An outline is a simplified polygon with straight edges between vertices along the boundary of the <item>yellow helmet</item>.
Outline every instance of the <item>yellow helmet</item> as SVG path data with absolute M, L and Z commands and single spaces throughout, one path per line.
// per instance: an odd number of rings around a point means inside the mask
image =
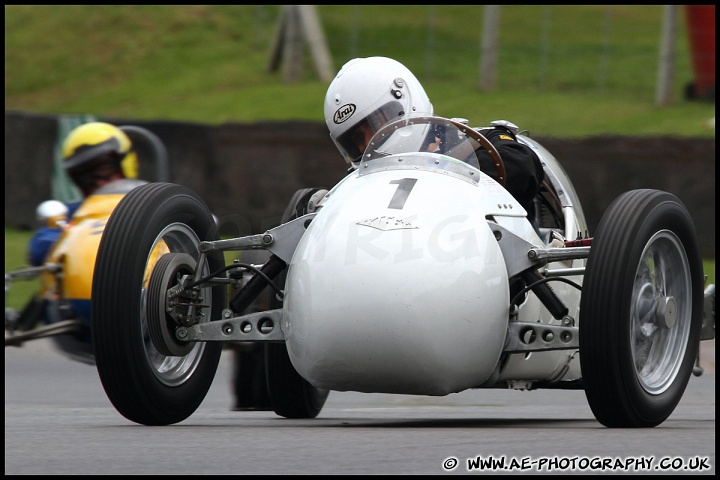
M 86 165 L 101 157 L 109 155 L 116 158 L 120 162 L 125 178 L 137 178 L 138 170 L 137 157 L 132 150 L 132 143 L 129 138 L 122 130 L 115 126 L 104 122 L 91 122 L 79 126 L 72 130 L 63 143 L 62 152 L 65 170 L 70 171 Z

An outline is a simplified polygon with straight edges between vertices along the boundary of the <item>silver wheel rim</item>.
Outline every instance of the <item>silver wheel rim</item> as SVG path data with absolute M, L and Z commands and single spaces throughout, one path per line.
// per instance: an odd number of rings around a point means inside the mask
M 147 287 L 146 283 L 149 278 L 149 272 L 146 273 L 142 290 L 140 319 L 144 348 L 147 361 L 157 379 L 167 386 L 174 386 L 181 385 L 192 376 L 202 357 L 205 347 L 204 342 L 197 342 L 193 348 L 184 356 L 167 356 L 160 353 L 153 344 L 150 335 L 146 311 L 147 301 Z M 174 223 L 166 227 L 156 237 L 145 265 L 150 265 L 152 253 L 161 242 L 165 243 L 171 252 L 189 253 L 198 262 L 200 240 L 192 229 L 183 223 Z M 202 295 L 208 305 L 212 305 L 212 288 L 204 288 Z M 207 263 L 203 267 L 203 276 L 209 273 Z M 206 322 L 210 320 L 207 312 L 204 316 Z
M 645 246 L 634 280 L 631 311 L 630 334 L 631 353 L 636 376 L 641 386 L 650 394 L 658 395 L 666 391 L 673 383 L 680 369 L 687 345 L 690 331 L 692 311 L 691 296 L 692 288 L 690 268 L 684 248 L 678 237 L 668 229 L 655 233 Z

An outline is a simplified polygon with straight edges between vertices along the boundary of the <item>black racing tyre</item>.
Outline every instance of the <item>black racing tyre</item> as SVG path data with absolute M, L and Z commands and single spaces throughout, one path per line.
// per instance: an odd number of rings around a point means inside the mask
M 321 411 L 329 394 L 329 390 L 316 388 L 301 376 L 291 363 L 285 343 L 268 343 L 265 348 L 268 389 L 273 410 L 277 415 L 288 418 L 315 418 Z M 285 211 L 282 219 L 283 223 L 305 214 L 310 197 L 320 189 L 299 189 L 294 195 Z M 270 291 L 269 309 L 282 308 L 282 301 L 276 297 L 275 291 Z M 276 277 L 275 282 L 279 288 L 283 289 L 286 281 L 287 269 Z
M 207 264 L 199 261 L 198 246 L 201 241 L 218 239 L 217 227 L 209 208 L 196 193 L 185 187 L 166 183 L 153 183 L 135 188 L 121 200 L 109 219 L 99 246 L 92 285 L 92 338 L 97 369 L 106 394 L 119 413 L 133 422 L 148 425 L 167 425 L 183 421 L 195 411 L 204 399 L 212 383 L 220 358 L 222 346 L 221 342 L 198 342 L 194 345 L 178 343 L 160 350 L 178 352 L 178 356 L 163 355 L 156 347 L 149 328 L 147 311 L 157 309 L 157 305 L 148 305 L 148 297 L 165 298 L 162 294 L 148 295 L 148 286 L 153 268 L 164 254 L 172 252 L 175 259 L 188 259 L 187 254 L 195 260 L 182 262 L 178 269 L 201 268 L 205 275 L 225 267 L 222 252 L 209 253 Z M 204 321 L 221 318 L 221 312 L 225 305 L 225 286 L 202 289 Z
M 245 343 L 232 344 L 227 347 L 232 351 L 232 365 L 233 371 L 231 389 L 234 399 L 232 410 L 237 411 L 273 411 L 267 387 L 265 360 L 265 343 Z
M 232 351 L 233 358 L 232 391 L 234 398 L 232 410 L 239 411 L 265 411 L 272 410 L 269 394 L 267 388 L 265 361 L 265 344 L 261 342 L 238 342 L 225 345 Z M 236 260 L 241 263 L 260 265 L 264 264 L 270 259 L 271 253 L 261 249 L 254 250 L 243 250 L 238 252 Z M 246 314 L 269 310 L 268 303 L 270 295 L 261 295 L 241 313 Z M 232 291 L 230 296 L 233 297 L 236 292 Z
M 654 427 L 666 420 L 675 409 L 687 386 L 698 351 L 703 309 L 703 269 L 694 224 L 684 205 L 672 194 L 656 190 L 633 190 L 620 195 L 610 206 L 599 223 L 587 263 L 580 308 L 579 337 L 581 368 L 586 397 L 597 420 L 607 427 Z

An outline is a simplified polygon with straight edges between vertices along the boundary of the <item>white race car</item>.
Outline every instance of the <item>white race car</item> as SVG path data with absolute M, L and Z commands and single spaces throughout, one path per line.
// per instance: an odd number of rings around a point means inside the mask
M 92 292 L 92 336 L 97 367 L 107 395 L 120 414 L 139 424 L 162 425 L 183 421 L 199 407 L 213 380 L 224 342 L 263 342 L 267 389 L 274 412 L 283 417 L 312 418 L 319 414 L 331 390 L 443 396 L 469 388 L 582 389 L 597 420 L 608 427 L 653 427 L 663 422 L 679 403 L 693 370 L 699 375 L 699 341 L 714 338 L 714 284 L 704 289 L 703 267 L 693 223 L 683 203 L 670 193 L 654 190 L 634 190 L 619 196 L 609 207 L 591 238 L 576 192 L 557 160 L 537 142 L 521 134 L 517 138 L 534 149 L 544 164 L 546 179 L 536 200 L 536 222 L 529 222 L 525 209 L 504 189 L 504 163 L 492 145 L 476 130 L 457 120 L 423 115 L 389 123 L 375 135 L 358 166 L 330 190 L 300 190 L 289 204 L 282 224 L 262 234 L 221 240 L 208 206 L 191 190 L 174 184 L 154 183 L 136 188 L 124 197 L 109 219 L 97 253 Z M 236 262 L 225 266 L 224 251 L 266 250 L 269 258 L 261 265 Z M 498 182 L 466 162 L 482 149 L 488 150 L 496 165 Z M 266 309 L 248 313 L 248 306 L 270 291 Z M 442 135 L 441 151 L 427 153 L 428 139 Z

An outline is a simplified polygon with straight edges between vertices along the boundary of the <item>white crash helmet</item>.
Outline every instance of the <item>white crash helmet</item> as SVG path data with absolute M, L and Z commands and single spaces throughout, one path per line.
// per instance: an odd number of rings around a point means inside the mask
M 419 113 L 433 115 L 433 107 L 423 87 L 413 73 L 403 65 L 395 60 L 384 57 L 353 58 L 343 66 L 329 86 L 325 97 L 324 112 L 326 121 L 331 137 L 348 164 L 356 169 L 363 153 L 352 138 L 358 127 L 367 123 L 373 132 L 377 132 L 380 127 L 401 116 Z

